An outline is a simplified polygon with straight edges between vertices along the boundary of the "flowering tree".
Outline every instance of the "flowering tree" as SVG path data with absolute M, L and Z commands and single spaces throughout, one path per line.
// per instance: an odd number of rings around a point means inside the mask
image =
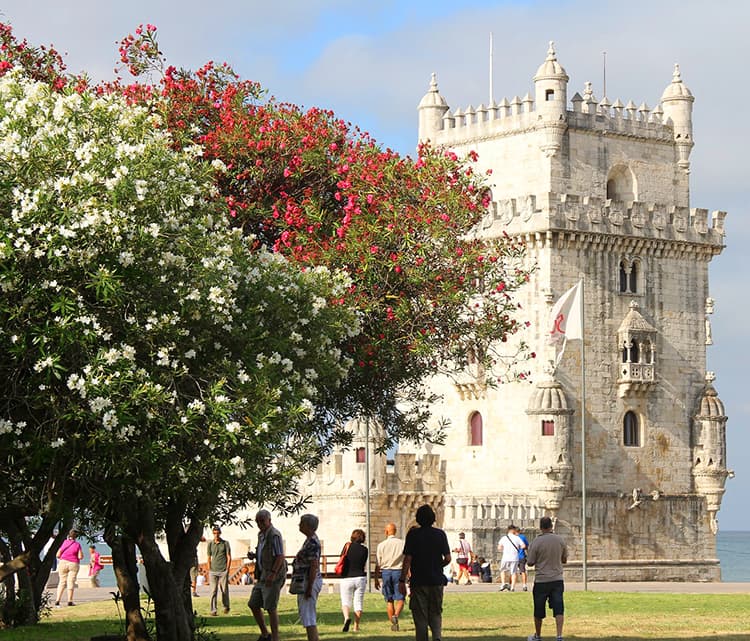
M 494 241 L 479 238 L 477 232 L 490 201 L 482 178 L 473 173 L 474 153 L 462 160 L 453 153 L 421 146 L 416 161 L 381 148 L 370 137 L 326 111 L 263 100 L 263 92 L 257 84 L 239 79 L 228 66 L 209 63 L 195 73 L 166 66 L 156 40 L 156 27 L 147 25 L 121 41 L 121 62 L 136 76 L 149 72 L 163 73 L 160 86 L 112 84 L 100 89 L 122 91 L 132 99 L 156 105 L 177 140 L 202 146 L 204 160 L 220 159 L 227 169 L 217 175 L 217 186 L 225 201 L 227 218 L 263 244 L 306 267 L 323 264 L 343 268 L 353 281 L 343 300 L 359 309 L 364 329 L 345 348 L 356 364 L 343 384 L 325 404 L 342 419 L 355 414 L 378 419 L 386 429 L 386 446 L 396 439 L 437 439 L 439 434 L 425 430 L 427 396 L 423 384 L 432 374 L 462 371 L 473 362 L 490 385 L 525 373 L 516 367 L 529 356 L 522 341 L 517 352 L 507 350 L 507 337 L 522 328 L 512 293 L 528 279 L 522 248 L 506 238 Z
M 115 94 L 96 96 L 86 91 L 56 90 L 32 80 L 19 69 L 7 69 L 0 81 L 0 301 L 0 374 L 6 391 L 0 410 L 0 487 L 9 488 L 19 477 L 42 502 L 83 507 L 106 523 L 114 554 L 129 550 L 118 565 L 118 583 L 129 599 L 132 638 L 145 638 L 131 581 L 132 544 L 139 545 L 155 600 L 158 638 L 191 639 L 189 611 L 181 591 L 204 522 L 237 510 L 251 500 L 292 505 L 297 499 L 295 482 L 302 469 L 319 458 L 330 435 L 329 423 L 322 419 L 318 401 L 345 378 L 351 361 L 338 347 L 360 331 L 356 313 L 340 301 L 352 284 L 344 273 L 323 267 L 301 270 L 281 256 L 256 247 L 254 239 L 227 225 L 215 202 L 214 171 L 223 171 L 222 162 L 201 163 L 199 146 L 179 149 L 151 110 L 130 104 Z M 171 563 L 166 563 L 155 542 L 157 533 L 166 531 Z

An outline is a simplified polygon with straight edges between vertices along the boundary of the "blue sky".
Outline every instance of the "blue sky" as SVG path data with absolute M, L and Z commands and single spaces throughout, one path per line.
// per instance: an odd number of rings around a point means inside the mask
M 603 51 L 607 51 L 607 92 L 610 100 L 645 102 L 652 108 L 671 79 L 673 64 L 679 61 L 684 81 L 696 96 L 691 180 L 692 206 L 728 210 L 726 251 L 711 263 L 711 294 L 716 300 L 713 328 L 714 345 L 708 349 L 709 369 L 717 371 L 715 385 L 728 413 L 728 460 L 738 476 L 729 482 L 719 518 L 722 529 L 750 529 L 750 516 L 741 497 L 750 495 L 750 394 L 746 393 L 750 347 L 746 325 L 750 304 L 744 295 L 748 270 L 750 179 L 746 150 L 750 137 L 750 90 L 746 25 L 750 22 L 750 3 L 740 0 L 709 3 L 693 0 L 604 2 L 572 1 L 531 2 L 367 0 L 283 0 L 273 3 L 251 0 L 103 2 L 99 0 L 0 0 L 0 18 L 13 24 L 18 34 L 37 44 L 53 43 L 66 54 L 70 71 L 86 70 L 95 78 L 109 78 L 117 61 L 117 42 L 140 23 L 155 23 L 159 28 L 160 43 L 171 64 L 195 68 L 210 59 L 228 62 L 244 77 L 258 81 L 279 99 L 333 109 L 338 115 L 361 126 L 383 144 L 406 154 L 415 148 L 418 103 L 428 86 L 431 71 L 437 73 L 441 91 L 453 109 L 488 101 L 488 33 L 495 34 L 494 83 L 496 100 L 533 90 L 532 76 L 546 54 L 548 40 L 554 40 L 560 61 L 570 76 L 569 95 L 582 90 L 585 81 L 593 81 L 595 94 L 601 96 Z

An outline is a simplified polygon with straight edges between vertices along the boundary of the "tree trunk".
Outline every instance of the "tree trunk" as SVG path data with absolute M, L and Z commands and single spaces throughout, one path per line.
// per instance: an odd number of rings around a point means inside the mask
M 140 590 L 137 578 L 137 571 L 135 545 L 132 539 L 123 534 L 117 534 L 112 526 L 105 528 L 104 537 L 112 552 L 113 567 L 125 614 L 125 630 L 128 641 L 151 641 L 142 614 L 140 604 Z
M 164 559 L 158 546 L 153 531 L 147 531 L 145 527 L 139 536 L 138 543 L 145 565 L 154 606 L 157 637 L 159 641 L 193 641 L 192 612 L 190 608 L 186 609 L 182 594 L 184 587 L 184 579 L 178 583 L 173 572 L 172 564 Z
M 60 516 L 59 512 L 43 514 L 37 530 L 32 534 L 29 529 L 25 514 L 21 509 L 14 506 L 9 506 L 0 512 L 0 530 L 6 532 L 12 550 L 11 557 L 18 556 L 24 552 L 28 553 L 27 576 L 19 579 L 18 588 L 27 590 L 31 597 L 31 602 L 35 615 L 27 622 L 32 623 L 38 619 L 38 612 L 42 604 L 47 582 L 59 547 L 65 539 L 72 523 L 72 515 Z M 53 541 L 42 558 L 42 552 L 51 539 Z

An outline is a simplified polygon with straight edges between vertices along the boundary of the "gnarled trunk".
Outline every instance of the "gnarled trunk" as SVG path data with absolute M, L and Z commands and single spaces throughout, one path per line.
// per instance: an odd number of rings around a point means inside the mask
M 135 542 L 126 535 L 116 533 L 113 527 L 106 527 L 104 537 L 112 552 L 113 567 L 125 614 L 125 627 L 128 641 L 151 641 L 141 611 L 135 549 Z

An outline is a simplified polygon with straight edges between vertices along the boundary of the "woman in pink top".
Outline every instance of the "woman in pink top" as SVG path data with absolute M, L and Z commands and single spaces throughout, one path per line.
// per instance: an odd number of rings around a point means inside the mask
M 100 559 L 100 555 L 97 551 L 95 546 L 92 545 L 88 547 L 90 552 L 89 573 L 91 587 L 96 588 L 100 588 L 99 574 L 104 567 Z
M 55 606 L 60 608 L 60 603 L 66 584 L 68 591 L 68 606 L 74 606 L 73 595 L 76 581 L 80 566 L 80 562 L 83 557 L 81 545 L 76 540 L 79 534 L 77 530 L 72 529 L 63 543 L 57 553 L 59 582 Z

